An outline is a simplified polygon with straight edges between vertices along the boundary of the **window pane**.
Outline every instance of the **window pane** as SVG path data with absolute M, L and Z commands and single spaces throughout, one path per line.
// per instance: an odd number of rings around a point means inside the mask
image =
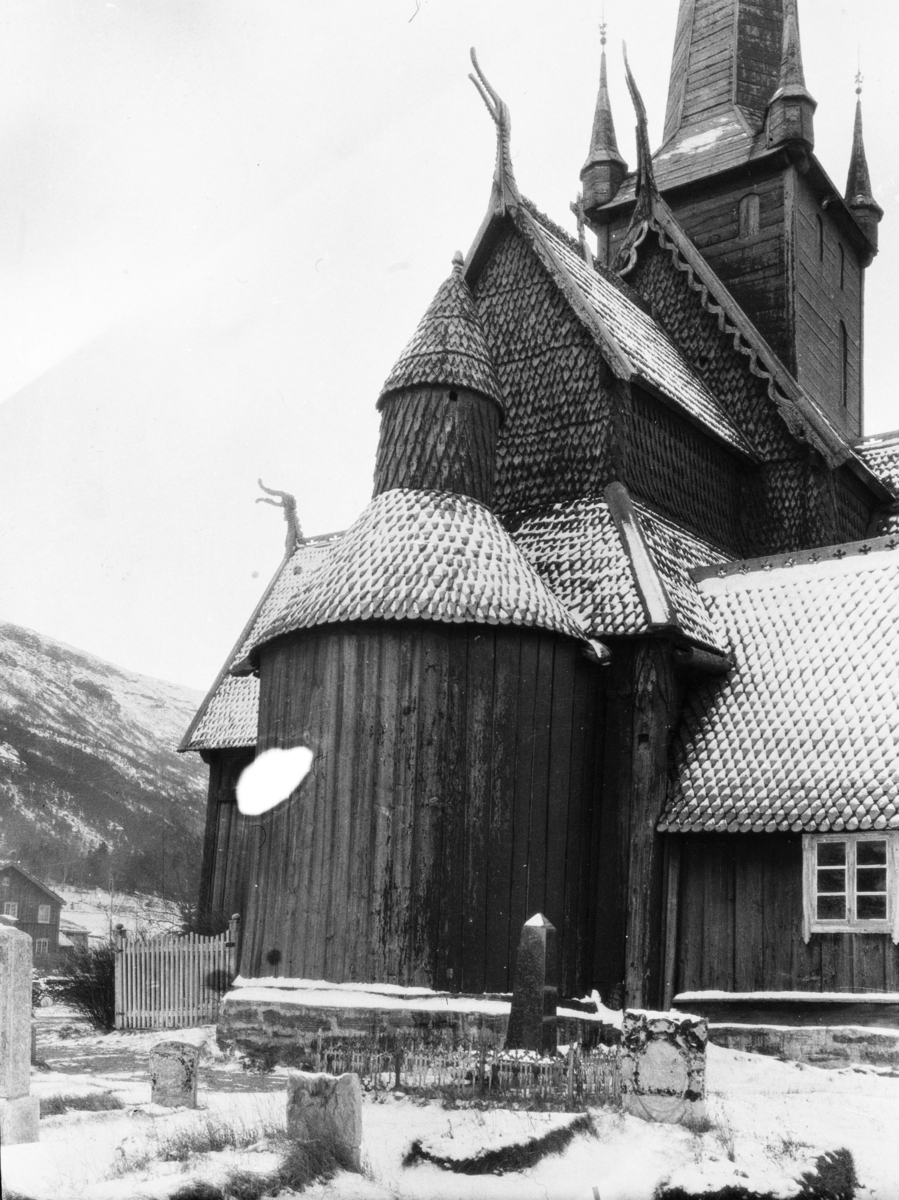
M 841 895 L 824 895 L 817 898 L 817 920 L 845 920 L 846 912 L 845 897 Z
M 846 891 L 845 880 L 845 870 L 841 868 L 831 868 L 823 869 L 819 868 L 817 874 L 818 878 L 817 889 L 819 893 L 842 893 Z
M 861 841 L 857 847 L 857 861 L 859 865 L 886 865 L 887 859 L 887 845 L 885 841 Z
M 856 914 L 858 920 L 887 920 L 887 899 L 885 895 L 860 895 L 857 897 Z
M 885 893 L 887 889 L 886 881 L 887 877 L 886 867 L 860 867 L 857 871 L 857 891 L 867 893 L 874 892 Z
M 817 859 L 819 866 L 831 866 L 844 865 L 846 861 L 846 842 L 825 842 L 817 844 Z

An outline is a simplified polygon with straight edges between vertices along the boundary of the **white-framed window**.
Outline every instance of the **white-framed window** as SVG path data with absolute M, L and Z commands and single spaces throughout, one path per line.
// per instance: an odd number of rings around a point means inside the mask
M 807 943 L 812 933 L 889 933 L 894 943 L 899 943 L 899 904 L 896 897 L 899 884 L 899 836 L 892 832 L 865 832 L 867 833 L 803 835 L 804 876 L 803 895 L 804 907 L 804 938 Z
M 51 906 L 48 904 L 43 904 L 38 906 L 38 914 L 37 921 L 41 924 L 49 924 L 51 920 Z
M 45 956 L 49 954 L 49 938 L 36 938 L 34 945 L 34 952 L 35 956 Z
M 18 902 L 4 902 L 3 907 L 3 915 L 8 917 L 17 918 L 18 914 Z
M 7 875 L 3 875 L 0 879 L 0 886 L 6 888 L 10 887 L 10 877 Z

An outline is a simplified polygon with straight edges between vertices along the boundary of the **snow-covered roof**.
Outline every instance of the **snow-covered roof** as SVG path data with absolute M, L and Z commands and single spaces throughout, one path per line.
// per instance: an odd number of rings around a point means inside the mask
M 899 542 L 899 537 L 888 538 L 693 571 L 700 592 L 723 625 L 736 666 L 727 678 L 702 686 L 688 698 L 674 748 L 676 777 L 660 829 L 672 832 L 705 831 L 731 832 L 899 830 Z
M 631 504 L 622 485 L 613 485 L 603 498 L 588 498 L 560 503 L 524 521 L 513 535 L 530 563 L 593 637 L 629 636 L 664 627 L 714 650 L 724 650 L 724 631 L 707 608 L 689 572 L 690 567 L 727 562 L 723 552 L 638 503 Z
M 586 631 L 538 576 L 491 510 L 471 498 L 454 493 L 412 489 L 394 489 L 377 495 L 319 566 L 310 570 L 301 587 L 286 594 L 274 590 L 262 608 L 256 629 L 246 645 L 240 669 L 259 645 L 292 631 L 341 622 L 377 620 L 430 620 L 442 622 L 526 626 L 586 640 Z
M 589 268 L 575 241 L 527 201 L 518 212 L 517 219 L 532 236 L 532 243 L 541 257 L 550 256 L 548 267 L 581 317 L 596 323 L 601 341 L 611 353 L 611 368 L 655 393 L 660 393 L 716 438 L 747 455 L 754 456 L 752 447 L 678 346 L 647 309 L 645 301 L 615 274 L 598 264 Z
M 866 437 L 856 444 L 856 453 L 898 498 L 899 496 L 899 430 L 890 433 Z M 884 512 L 878 524 L 877 532 L 882 535 L 899 533 L 899 501 L 892 509 Z
M 441 286 L 383 386 L 379 406 L 390 392 L 423 385 L 453 386 L 478 392 L 492 399 L 502 409 L 502 392 L 486 342 L 482 325 L 470 291 L 462 273 L 462 260 L 460 254 L 455 261 L 453 273 Z
M 180 746 L 181 750 L 196 750 L 250 747 L 255 746 L 257 735 L 259 683 L 255 675 L 236 677 L 229 674 L 231 666 L 243 656 L 245 646 L 258 629 L 263 606 L 267 600 L 283 600 L 305 580 L 306 574 L 328 554 L 333 543 L 342 534 L 330 534 L 305 540 L 283 561 L 225 662 L 223 667 L 197 713 Z

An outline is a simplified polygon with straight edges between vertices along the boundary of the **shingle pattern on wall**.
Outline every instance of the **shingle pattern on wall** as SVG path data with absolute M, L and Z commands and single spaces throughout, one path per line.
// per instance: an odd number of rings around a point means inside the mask
M 676 832 L 844 831 L 899 828 L 899 635 L 895 599 L 899 591 L 899 539 L 880 539 L 873 543 L 802 554 L 773 565 L 745 564 L 722 568 L 726 577 L 702 579 L 698 587 L 723 623 L 737 666 L 726 679 L 703 686 L 689 697 L 674 747 L 675 783 L 659 829 Z
M 522 237 L 510 224 L 501 235 L 472 288 L 504 396 L 506 420 L 498 435 L 494 509 L 503 513 L 526 511 L 560 500 L 598 491 L 609 481 L 608 463 L 612 406 L 610 387 L 599 348 Z
M 259 628 L 263 613 L 263 608 L 230 655 L 223 674 L 209 695 L 204 712 L 184 749 L 195 750 L 236 748 L 255 745 L 257 736 L 259 681 L 255 676 L 234 677 L 228 673 L 230 667 L 244 655 L 246 646 Z M 283 563 L 271 587 L 268 598 L 269 603 L 285 604 L 292 593 L 304 585 L 313 569 L 326 558 L 339 534 L 328 538 L 301 543 L 288 560 Z
M 561 503 L 526 519 L 514 533 L 515 540 L 532 566 L 593 637 L 631 636 L 649 631 L 650 625 L 631 564 L 605 499 L 585 498 L 576 501 Z M 678 616 L 680 630 L 686 638 L 713 649 L 723 649 L 724 637 L 688 572 L 690 567 L 728 561 L 724 553 L 640 504 L 634 506 L 657 570 Z
M 399 489 L 379 494 L 333 548 L 327 559 L 309 575 L 305 587 L 285 597 L 273 595 L 261 611 L 258 627 L 245 648 L 245 657 L 261 644 L 286 633 L 333 623 L 375 620 L 431 620 L 440 622 L 526 626 L 584 640 L 585 632 L 534 571 L 492 512 L 471 498 L 448 492 Z
M 589 268 L 577 247 L 551 222 L 536 210 L 529 208 L 543 235 L 590 307 L 597 315 L 629 359 L 638 375 L 678 404 L 694 420 L 729 445 L 751 454 L 752 447 L 674 341 L 623 281 L 598 263 L 594 269 Z
M 442 284 L 421 320 L 415 332 L 391 371 L 382 388 L 379 407 L 388 393 L 421 385 L 440 385 L 476 391 L 492 399 L 502 408 L 502 393 L 485 339 L 482 325 L 470 291 L 460 270 L 455 270 Z
M 656 233 L 651 230 L 640 247 L 637 259 L 629 280 L 654 307 L 660 320 L 710 388 L 727 406 L 728 413 L 762 459 L 781 459 L 796 452 L 795 443 L 768 394 L 768 381 L 752 373 L 749 356 L 736 347 L 733 334 L 724 330 L 718 317 L 706 309 L 701 292 L 691 285 L 687 272 L 679 269 L 673 251 L 660 247 Z

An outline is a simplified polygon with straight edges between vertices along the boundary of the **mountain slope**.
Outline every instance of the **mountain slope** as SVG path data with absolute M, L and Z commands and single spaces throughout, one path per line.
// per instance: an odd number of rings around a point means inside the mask
M 201 692 L 131 673 L 40 634 L 12 624 L 0 623 L 0 857 L 14 858 L 46 880 L 105 884 L 113 874 L 118 887 L 158 888 L 158 880 L 167 877 L 172 888 L 179 877 L 188 889 L 195 885 L 205 797 L 205 768 L 197 755 L 178 755 L 174 748 L 201 700 Z

